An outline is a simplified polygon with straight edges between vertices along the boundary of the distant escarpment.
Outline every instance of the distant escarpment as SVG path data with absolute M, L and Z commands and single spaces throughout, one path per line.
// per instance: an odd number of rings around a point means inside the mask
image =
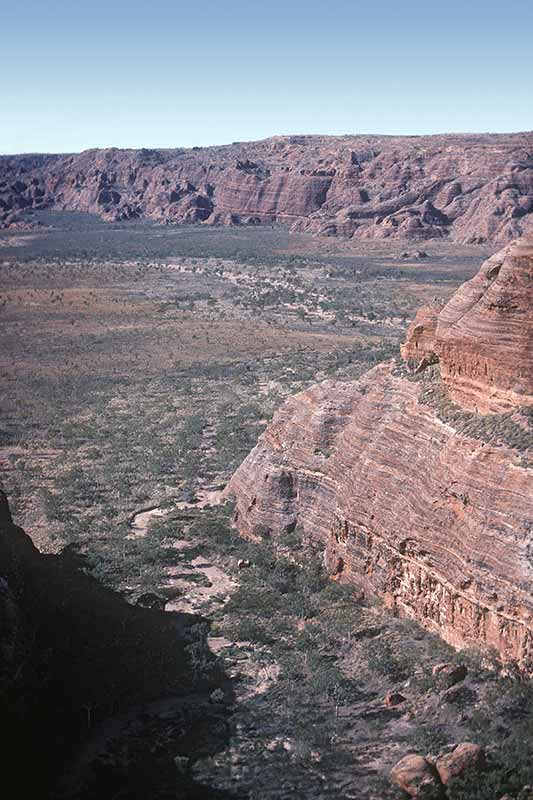
M 236 524 L 243 535 L 280 537 L 296 528 L 323 549 L 326 566 L 335 579 L 356 584 L 369 593 L 380 596 L 393 611 L 416 619 L 455 646 L 484 645 L 497 650 L 503 661 L 516 663 L 526 672 L 533 670 L 533 369 L 533 242 L 519 241 L 486 262 L 476 277 L 459 289 L 446 306 L 422 311 L 410 327 L 402 353 L 406 362 L 381 363 L 355 383 L 325 381 L 287 400 L 231 481 L 225 493 L 236 498 Z
M 23 212 L 33 209 L 71 210 L 96 213 L 108 220 L 146 218 L 164 223 L 253 224 L 276 221 L 288 223 L 293 230 L 319 235 L 361 238 L 401 238 L 422 239 L 447 237 L 462 243 L 499 242 L 504 243 L 533 230 L 533 133 L 493 135 L 450 135 L 422 137 L 351 136 L 334 137 L 306 136 L 275 137 L 257 142 L 184 150 L 93 150 L 74 155 L 11 156 L 0 158 L 0 227 L 23 225 Z

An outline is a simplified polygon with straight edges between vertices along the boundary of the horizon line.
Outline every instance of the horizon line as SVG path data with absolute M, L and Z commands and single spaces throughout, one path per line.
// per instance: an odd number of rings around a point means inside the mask
M 467 137 L 474 136 L 488 137 L 533 135 L 533 130 L 493 131 L 453 131 L 430 133 L 399 134 L 381 133 L 351 133 L 337 134 L 315 133 L 295 133 L 273 134 L 258 139 L 238 140 L 216 144 L 202 145 L 146 146 L 147 145 L 135 146 L 103 145 L 84 148 L 80 150 L 64 151 L 34 151 L 0 152 L 0 157 L 61 156 L 71 156 L 96 151 L 131 151 L 138 152 L 143 150 L 152 151 L 176 151 L 183 150 L 190 151 L 205 150 L 265 142 L 274 139 L 306 138 L 341 139 L 368 138 L 391 139 L 413 139 L 463 136 Z

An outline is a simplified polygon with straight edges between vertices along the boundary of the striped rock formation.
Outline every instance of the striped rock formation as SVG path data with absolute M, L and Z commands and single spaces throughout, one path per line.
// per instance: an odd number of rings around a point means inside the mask
M 431 361 L 439 361 L 442 376 L 452 399 L 465 407 L 484 413 L 502 411 L 515 407 L 533 404 L 533 240 L 521 240 L 508 246 L 484 263 L 478 274 L 458 291 L 442 310 L 433 307 L 420 310 L 408 331 L 407 339 L 402 348 L 402 358 L 415 362 L 417 369 Z
M 243 535 L 280 537 L 296 528 L 323 549 L 325 564 L 334 578 L 353 583 L 378 596 L 396 613 L 414 618 L 455 646 L 482 645 L 496 649 L 504 661 L 515 662 L 526 672 L 533 670 L 533 463 L 528 458 L 533 439 L 528 409 L 533 393 L 530 353 L 533 312 L 533 248 L 526 242 L 519 242 L 484 264 L 476 278 L 464 285 L 441 311 L 433 310 L 413 323 L 402 353 L 419 367 L 418 373 L 394 362 L 381 364 L 353 384 L 326 380 L 287 400 L 264 434 L 230 481 L 225 493 L 236 500 L 235 524 Z M 474 408 L 497 413 L 481 415 Z
M 0 228 L 24 225 L 24 213 L 29 210 L 47 209 L 91 212 L 111 221 L 144 218 L 170 223 L 247 224 L 281 221 L 295 230 L 326 236 L 417 239 L 448 238 L 460 242 L 506 242 L 533 230 L 533 133 L 510 134 L 452 135 L 414 137 L 380 136 L 280 136 L 260 141 L 216 147 L 164 150 L 90 150 L 79 154 L 10 156 L 0 157 Z

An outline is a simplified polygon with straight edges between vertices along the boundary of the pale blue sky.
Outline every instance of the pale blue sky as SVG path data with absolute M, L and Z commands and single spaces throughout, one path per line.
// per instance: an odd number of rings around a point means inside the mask
M 0 50 L 0 153 L 76 151 L 91 147 L 169 147 L 216 144 L 290 133 L 390 133 L 413 134 L 455 131 L 516 131 L 533 129 L 533 0 L 444 0 L 440 3 L 429 0 L 328 0 L 245 2 L 241 0 L 151 0 L 0 0 L 2 43 Z

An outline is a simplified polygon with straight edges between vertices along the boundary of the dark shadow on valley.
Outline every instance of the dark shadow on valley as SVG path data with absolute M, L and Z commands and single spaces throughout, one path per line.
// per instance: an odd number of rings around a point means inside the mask
M 230 798 L 225 794 L 197 784 L 190 775 L 194 761 L 225 748 L 229 738 L 228 715 L 234 697 L 231 685 L 220 664 L 207 648 L 208 621 L 200 616 L 132 606 L 83 571 L 83 560 L 68 550 L 59 555 L 42 555 L 21 528 L 13 524 L 5 495 L 0 493 L 0 678 L 2 726 L 4 733 L 4 785 L 16 785 L 18 797 L 126 799 L 157 798 Z

